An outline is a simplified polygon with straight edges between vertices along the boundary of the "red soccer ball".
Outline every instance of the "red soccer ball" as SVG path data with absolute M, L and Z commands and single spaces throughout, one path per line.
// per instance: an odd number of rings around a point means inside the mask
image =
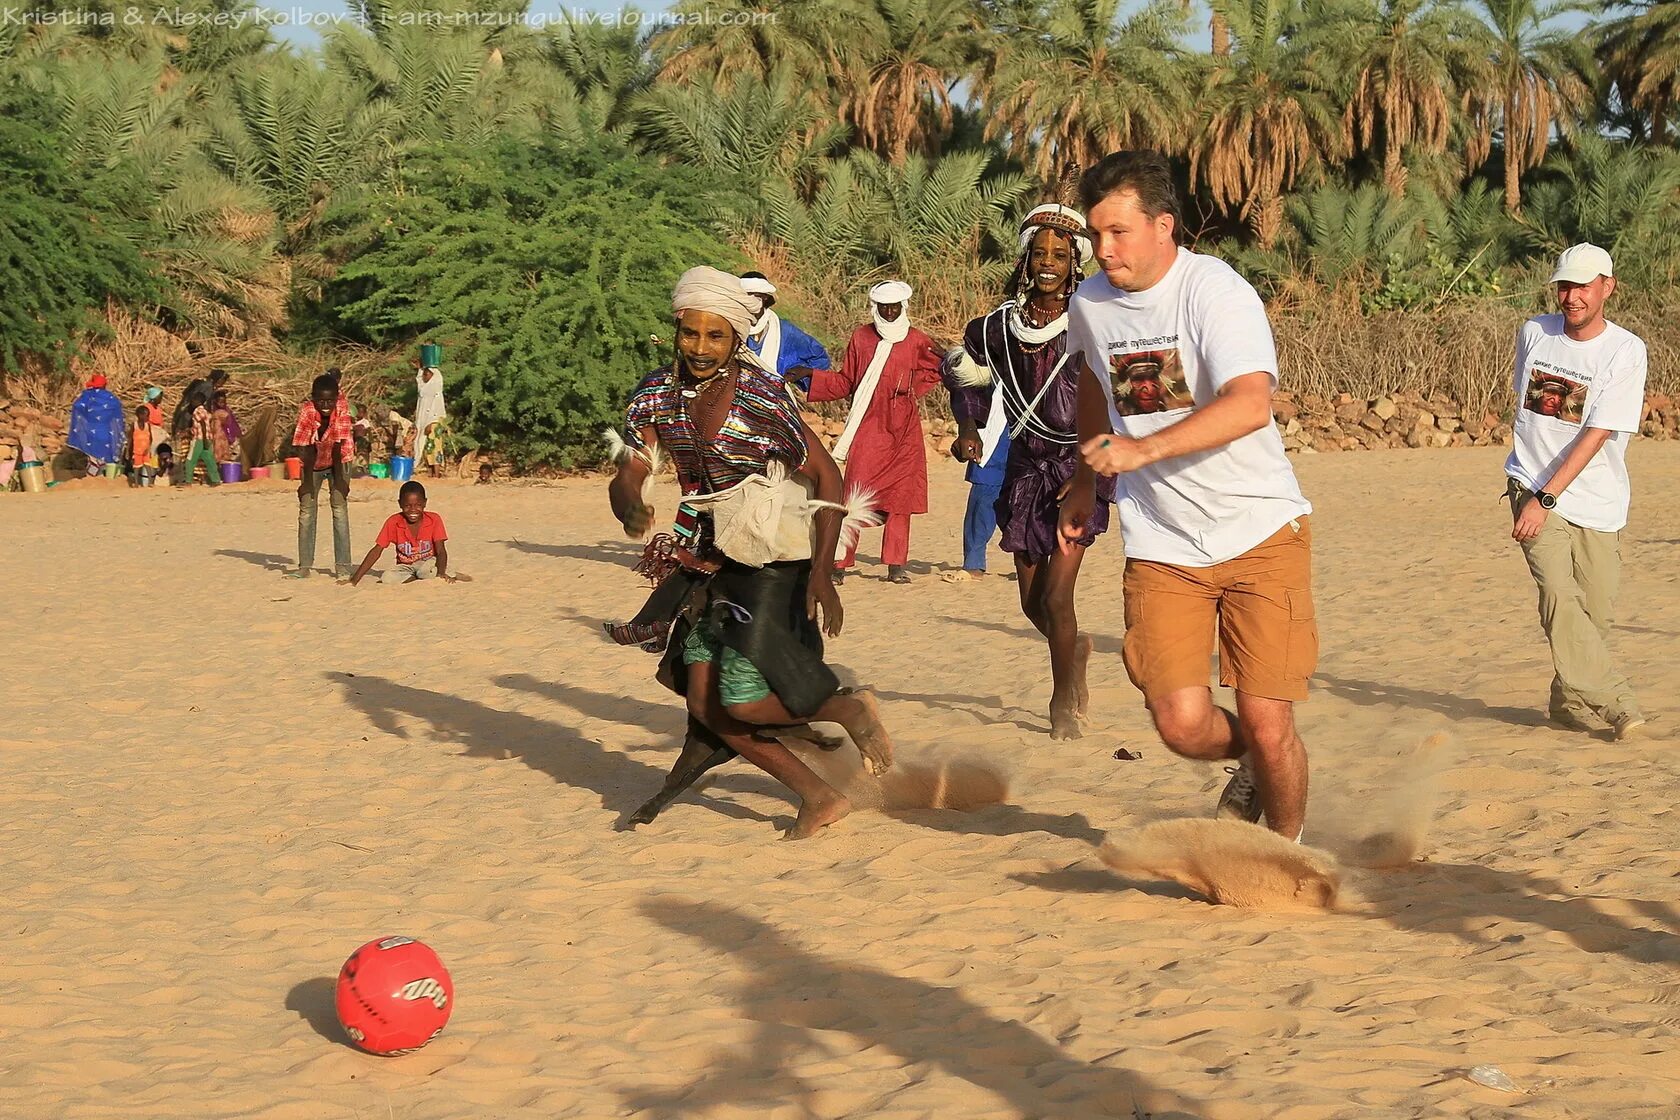
M 424 944 L 405 936 L 391 936 L 368 942 L 351 954 L 342 967 L 336 984 L 336 1008 L 339 1022 L 356 1045 L 369 1053 L 388 1056 L 410 1052 L 424 1045 L 445 1027 L 453 1007 L 453 986 L 449 974 L 436 954 Z

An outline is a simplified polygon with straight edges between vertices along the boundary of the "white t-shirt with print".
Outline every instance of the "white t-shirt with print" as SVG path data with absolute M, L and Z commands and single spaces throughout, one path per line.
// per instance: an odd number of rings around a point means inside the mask
M 1278 365 L 1271 328 L 1258 293 L 1224 261 L 1180 248 L 1175 262 L 1159 282 L 1142 293 L 1117 290 L 1101 272 L 1081 283 L 1070 305 L 1069 351 L 1080 353 L 1101 386 L 1116 433 L 1140 439 L 1179 422 L 1212 401 L 1229 381 L 1248 373 L 1267 372 L 1276 386 Z M 1220 448 L 1155 463 L 1119 477 L 1117 505 L 1127 558 L 1194 567 L 1208 567 L 1244 554 L 1294 519 L 1310 513 L 1275 425 L 1271 423 Z
M 1513 382 L 1516 398 L 1513 447 L 1505 465 L 1506 473 L 1531 491 L 1542 488 L 1566 457 L 1569 448 L 1586 428 L 1604 429 L 1613 433 L 1576 479 L 1558 496 L 1554 514 L 1582 528 L 1614 532 L 1626 526 L 1631 490 L 1625 460 L 1626 445 L 1642 419 L 1648 352 L 1641 338 L 1609 321 L 1599 336 L 1584 342 L 1569 339 L 1560 313 L 1531 318 L 1518 332 Z

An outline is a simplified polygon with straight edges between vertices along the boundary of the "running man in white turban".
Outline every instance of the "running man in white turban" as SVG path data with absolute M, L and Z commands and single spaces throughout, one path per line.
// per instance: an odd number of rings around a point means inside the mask
M 833 457 L 845 463 L 845 490 L 872 493 L 876 510 L 885 516 L 881 556 L 891 582 L 906 584 L 911 516 L 928 511 L 926 444 L 917 402 L 940 383 L 942 356 L 928 336 L 910 324 L 907 304 L 913 292 L 909 285 L 894 279 L 871 288 L 872 322 L 859 327 L 850 338 L 840 371 L 813 370 L 808 397 L 813 402 L 851 399 L 851 409 L 843 432 L 833 449 Z M 837 578 L 855 564 L 855 544 L 839 559 Z
M 842 725 L 873 772 L 884 772 L 892 763 L 892 745 L 868 690 L 845 691 L 823 659 L 823 637 L 839 635 L 844 613 L 830 573 L 843 527 L 840 472 L 819 439 L 804 423 L 782 379 L 760 367 L 743 343 L 760 309 L 733 275 L 702 266 L 685 272 L 673 294 L 677 360 L 645 377 L 627 406 L 625 447 L 608 493 L 613 511 L 629 536 L 641 537 L 655 522 L 645 487 L 659 452 L 673 461 L 683 498 L 672 535 L 655 537 L 640 568 L 659 584 L 636 618 L 606 630 L 616 641 L 663 653 L 658 679 L 687 700 L 688 738 L 664 790 L 630 819 L 641 824 L 708 767 L 736 752 L 789 788 L 801 802 L 789 839 L 808 838 L 847 815 L 852 805 L 775 737 L 812 720 Z

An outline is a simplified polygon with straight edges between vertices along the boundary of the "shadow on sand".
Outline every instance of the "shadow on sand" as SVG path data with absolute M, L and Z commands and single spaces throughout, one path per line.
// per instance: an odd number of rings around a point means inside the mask
M 834 1031 L 852 1035 L 863 1049 L 878 1048 L 895 1056 L 903 1069 L 923 1068 L 965 1081 L 1026 1117 L 1148 1117 L 1152 1120 L 1191 1120 L 1206 1114 L 1201 1105 L 1125 1069 L 1076 1059 L 1027 1024 L 994 1016 L 959 990 L 808 952 L 769 924 L 727 906 L 666 897 L 643 902 L 643 913 L 668 930 L 692 940 L 706 956 L 729 954 L 753 974 L 735 995 L 742 1018 L 758 1025 L 746 1045 L 716 1052 L 708 1069 L 678 1089 L 648 1088 L 620 1090 L 627 1112 L 674 1120 L 699 1115 L 720 1104 L 766 1116 L 783 1107 L 807 1116 L 832 1115 L 820 1099 L 821 1085 L 796 1070 L 834 1052 Z

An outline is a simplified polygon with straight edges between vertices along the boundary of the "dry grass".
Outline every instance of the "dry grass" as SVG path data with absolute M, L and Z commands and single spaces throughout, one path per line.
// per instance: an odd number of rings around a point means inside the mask
M 1502 300 L 1459 300 L 1427 312 L 1362 313 L 1356 308 L 1330 299 L 1316 306 L 1272 311 L 1285 388 L 1329 398 L 1342 391 L 1363 399 L 1394 391 L 1414 390 L 1428 396 L 1441 394 L 1467 408 L 1508 405 L 1516 330 L 1533 312 Z M 1680 387 L 1680 329 L 1657 296 L 1646 295 L 1613 304 L 1611 317 L 1646 340 L 1649 351 L 1649 391 L 1673 392 Z
M 387 377 L 397 355 L 361 347 L 336 347 L 300 356 L 283 350 L 272 337 L 186 339 L 112 308 L 105 315 L 112 337 L 90 347 L 86 356 L 71 360 L 72 376 L 39 368 L 7 373 L 0 380 L 0 395 L 47 411 L 64 413 L 90 376 L 103 373 L 111 391 L 127 403 L 138 404 L 145 387 L 155 385 L 165 390 L 165 405 L 172 408 L 191 381 L 206 376 L 214 367 L 226 370 L 232 377 L 230 397 L 246 428 L 248 455 L 258 462 L 274 450 L 315 376 L 335 365 L 342 370 L 344 392 L 358 403 L 383 399 L 390 387 Z

